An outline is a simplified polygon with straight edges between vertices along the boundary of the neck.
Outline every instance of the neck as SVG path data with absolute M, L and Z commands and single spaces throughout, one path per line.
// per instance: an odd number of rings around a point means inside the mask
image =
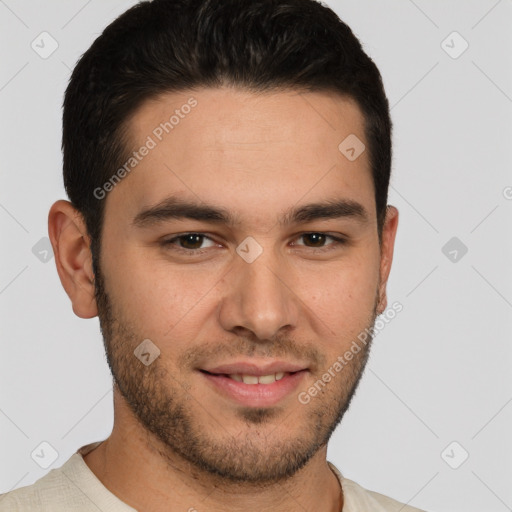
M 195 511 L 224 512 L 254 510 L 280 512 L 300 509 L 324 512 L 338 512 L 342 510 L 342 499 L 339 481 L 328 465 L 326 459 L 327 446 L 322 447 L 301 470 L 285 481 L 263 484 L 231 482 L 196 467 L 176 454 L 168 454 L 168 448 L 142 427 L 122 400 L 115 396 L 115 418 L 113 431 L 109 438 L 84 457 L 86 464 L 107 489 L 128 505 L 138 510 L 150 510 L 156 512 Z

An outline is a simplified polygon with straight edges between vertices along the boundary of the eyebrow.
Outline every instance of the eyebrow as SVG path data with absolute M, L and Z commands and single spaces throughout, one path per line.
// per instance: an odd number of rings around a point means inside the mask
M 138 228 L 149 228 L 172 219 L 189 219 L 233 226 L 238 224 L 237 218 L 227 210 L 223 208 L 203 203 L 197 203 L 171 196 L 152 206 L 143 209 L 134 217 L 132 224 Z M 369 219 L 368 213 L 364 206 L 356 201 L 344 199 L 335 199 L 322 202 L 308 204 L 288 210 L 279 221 L 282 226 L 297 223 L 305 223 L 317 220 L 347 218 L 355 220 L 361 223 L 366 223 Z

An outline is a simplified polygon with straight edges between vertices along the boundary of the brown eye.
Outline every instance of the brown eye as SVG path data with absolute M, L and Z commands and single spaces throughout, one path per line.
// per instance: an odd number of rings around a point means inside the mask
M 212 239 L 206 235 L 201 233 L 188 233 L 176 236 L 168 240 L 163 240 L 161 243 L 162 246 L 170 250 L 185 252 L 192 254 L 198 253 L 202 250 L 208 249 L 216 245 Z
M 320 232 L 302 233 L 297 240 L 299 240 L 292 245 L 307 247 L 305 248 L 316 249 L 326 251 L 339 248 L 347 243 L 346 239 L 342 237 L 339 237 Z
M 304 245 L 306 245 L 310 247 L 323 247 L 328 237 L 325 234 L 321 233 L 309 233 L 302 235 L 302 236 L 305 242 L 308 242 Z
M 180 247 L 187 249 L 200 249 L 205 237 L 199 234 L 188 234 L 178 237 Z

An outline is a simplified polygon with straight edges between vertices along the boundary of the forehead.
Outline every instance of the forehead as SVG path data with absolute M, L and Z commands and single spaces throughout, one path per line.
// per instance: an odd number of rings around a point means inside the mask
M 136 165 L 109 196 L 108 201 L 134 215 L 140 207 L 155 204 L 169 195 L 176 195 L 233 209 L 238 214 L 250 213 L 257 216 L 296 204 L 303 200 L 309 202 L 334 195 L 365 203 L 369 212 L 374 213 L 372 180 L 367 151 L 363 151 L 357 159 L 349 159 L 344 152 L 347 140 L 359 152 L 366 145 L 363 115 L 355 102 L 334 93 L 285 91 L 258 93 L 225 87 L 217 89 L 203 89 L 164 94 L 143 104 L 127 122 L 130 145 L 138 154 Z

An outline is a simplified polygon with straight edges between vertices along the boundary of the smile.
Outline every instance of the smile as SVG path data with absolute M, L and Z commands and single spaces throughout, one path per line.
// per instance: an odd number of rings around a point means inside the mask
M 301 370 L 293 372 L 283 372 L 269 373 L 261 375 L 254 375 L 246 373 L 217 374 L 202 370 L 199 373 L 204 377 L 208 385 L 215 393 L 223 398 L 241 405 L 255 407 L 267 407 L 276 405 L 294 392 L 305 377 L 308 372 L 307 370 Z
M 279 372 L 261 376 L 245 374 L 232 374 L 228 375 L 228 377 L 238 382 L 242 382 L 245 384 L 253 385 L 256 384 L 271 384 L 282 379 L 284 377 L 291 374 L 290 373 Z

